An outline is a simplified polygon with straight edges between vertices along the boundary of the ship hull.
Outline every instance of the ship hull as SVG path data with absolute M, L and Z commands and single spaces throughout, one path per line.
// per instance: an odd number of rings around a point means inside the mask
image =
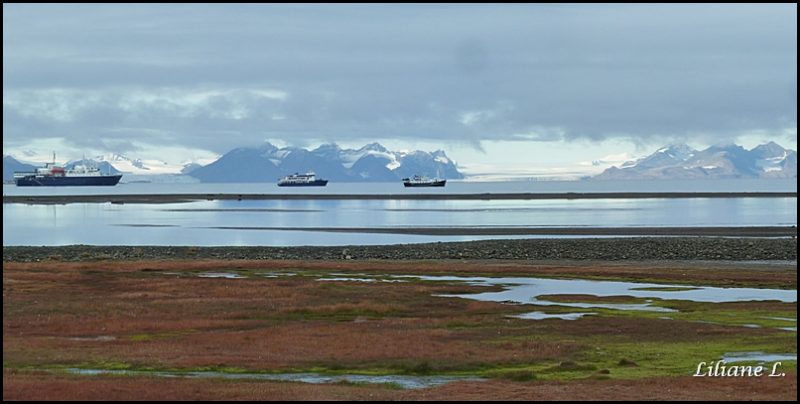
M 42 176 L 28 176 L 19 178 L 15 178 L 16 185 L 19 186 L 115 186 L 120 180 L 123 175 L 112 175 L 110 176 L 88 176 L 84 177 L 78 176 L 66 176 L 62 177 Z
M 446 180 L 442 180 L 440 181 L 436 181 L 425 183 L 416 183 L 404 182 L 404 186 L 407 187 L 444 187 L 446 183 Z
M 292 187 L 315 186 L 325 186 L 328 182 L 328 180 L 317 180 L 313 181 L 300 183 L 279 183 L 278 186 L 283 187 Z

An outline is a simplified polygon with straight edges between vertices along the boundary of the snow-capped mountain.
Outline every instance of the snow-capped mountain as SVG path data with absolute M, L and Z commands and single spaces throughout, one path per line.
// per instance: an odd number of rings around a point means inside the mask
M 797 151 L 785 149 L 772 141 L 749 150 L 737 145 L 712 146 L 702 151 L 696 150 L 686 145 L 673 145 L 662 148 L 650 155 L 636 160 L 626 162 L 617 167 L 615 166 L 592 178 L 601 180 L 650 179 L 691 179 L 716 178 L 797 178 Z
M 417 174 L 455 179 L 464 178 L 463 174 L 459 172 L 454 161 L 448 158 L 444 151 L 439 150 L 431 153 L 421 151 L 407 152 L 398 152 L 390 151 L 378 143 L 369 144 L 357 149 L 343 149 L 335 144 L 324 144 L 312 150 L 294 147 L 279 148 L 268 143 L 256 148 L 237 148 L 227 153 L 213 163 L 188 173 L 204 182 L 275 182 L 278 178 L 292 173 L 314 171 L 321 177 L 338 182 L 368 182 L 396 181 L 404 177 Z
M 103 167 L 108 167 L 107 171 L 112 172 L 133 175 L 143 175 L 147 176 L 165 174 L 186 174 L 185 170 L 193 169 L 208 161 L 205 157 L 194 160 L 188 160 L 177 163 L 169 163 L 158 159 L 133 157 L 119 153 L 112 153 L 71 159 L 65 162 L 63 154 L 55 155 L 51 152 L 44 152 L 24 149 L 14 150 L 7 154 L 22 163 L 38 166 L 55 161 L 57 165 L 62 165 L 68 168 L 85 159 L 87 164 L 95 166 L 104 171 Z
M 119 154 L 105 154 L 107 155 L 96 156 L 90 159 L 99 163 L 106 162 L 124 174 L 150 175 L 163 174 L 179 174 L 184 167 L 184 164 L 170 164 L 161 160 L 151 159 L 144 160 L 139 158 L 132 158 Z
M 785 149 L 773 142 L 765 144 L 758 146 L 751 151 L 756 156 L 756 167 L 761 170 L 763 177 L 785 178 L 796 177 L 797 173 L 797 152 Z

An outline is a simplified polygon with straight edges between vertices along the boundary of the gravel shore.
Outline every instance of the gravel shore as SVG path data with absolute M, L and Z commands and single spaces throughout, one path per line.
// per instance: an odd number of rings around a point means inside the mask
M 374 246 L 290 247 L 195 247 L 173 246 L 98 246 L 78 245 L 47 247 L 19 246 L 3 246 L 3 262 L 125 260 L 153 260 L 220 259 L 271 260 L 275 259 L 296 260 L 438 260 L 442 259 L 499 260 L 598 260 L 613 261 L 716 260 L 739 261 L 761 260 L 774 261 L 797 261 L 797 240 L 793 238 L 776 239 L 754 238 L 676 237 L 641 237 L 634 238 L 572 239 L 536 239 L 494 240 Z
M 515 235 L 621 236 L 705 236 L 728 237 L 797 237 L 797 230 L 796 226 L 724 226 L 702 227 L 471 227 L 467 226 L 459 227 L 346 227 L 298 227 L 230 226 L 214 226 L 208 228 L 221 229 L 255 231 L 263 230 L 286 231 L 309 231 L 316 232 L 398 234 L 433 235 L 486 235 L 490 236 Z M 128 224 L 123 226 L 143 226 L 136 224 Z

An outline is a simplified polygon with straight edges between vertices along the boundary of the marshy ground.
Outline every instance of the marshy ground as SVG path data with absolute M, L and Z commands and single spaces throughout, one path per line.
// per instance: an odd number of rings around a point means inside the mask
M 528 320 L 513 316 L 536 311 L 552 314 L 575 312 L 572 307 L 494 302 L 439 296 L 502 290 L 501 286 L 476 286 L 456 281 L 447 282 L 394 277 L 398 275 L 515 276 L 573 279 L 616 280 L 684 285 L 797 289 L 796 263 L 759 263 L 559 261 L 535 264 L 522 261 L 429 261 L 155 260 L 122 261 L 105 259 L 67 262 L 56 259 L 37 262 L 4 262 L 3 291 L 4 399 L 472 399 L 797 399 L 796 360 L 782 362 L 783 377 L 691 377 L 700 361 L 711 362 L 731 352 L 796 353 L 796 304 L 777 301 L 710 303 L 655 299 L 652 304 L 672 311 L 660 312 L 596 308 L 591 315 L 574 320 Z M 483 381 L 460 381 L 422 389 L 403 389 L 394 384 L 335 383 L 319 384 L 224 378 L 165 378 L 146 374 L 158 371 L 175 373 L 212 372 L 226 374 L 294 373 L 478 377 Z M 641 303 L 641 299 L 628 296 L 600 297 L 587 293 L 545 296 L 549 302 Z M 70 369 L 131 370 L 133 375 L 76 375 Z

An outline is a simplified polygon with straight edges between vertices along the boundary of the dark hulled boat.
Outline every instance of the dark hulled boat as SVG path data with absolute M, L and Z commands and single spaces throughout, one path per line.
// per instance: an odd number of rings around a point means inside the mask
M 423 176 L 415 175 L 414 177 L 408 178 L 403 178 L 403 183 L 405 187 L 444 187 L 446 183 L 446 179 L 433 178 L 433 179 Z
M 297 173 L 289 175 L 280 179 L 277 185 L 280 186 L 326 186 L 328 180 L 321 179 L 317 179 L 314 172 L 310 173 L 302 174 Z
M 59 166 L 54 163 L 48 163 L 43 167 L 39 168 L 34 172 L 14 172 L 14 180 L 17 186 L 115 186 L 120 180 L 123 175 L 103 175 L 98 168 L 81 165 L 76 166 L 72 169 L 68 170 Z

